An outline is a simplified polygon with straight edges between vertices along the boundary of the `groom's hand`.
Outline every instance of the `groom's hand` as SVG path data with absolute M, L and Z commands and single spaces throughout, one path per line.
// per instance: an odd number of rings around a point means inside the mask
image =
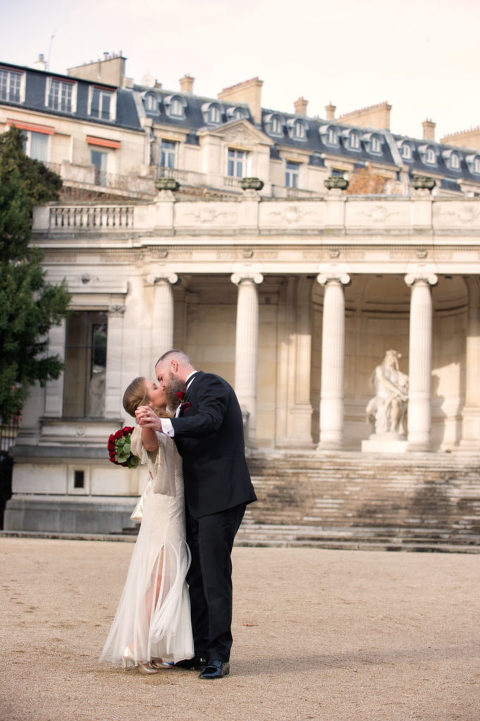
M 138 424 L 143 428 L 150 428 L 156 431 L 162 432 L 162 427 L 161 420 L 153 410 L 148 406 L 140 406 L 135 410 L 135 415 L 137 419 Z

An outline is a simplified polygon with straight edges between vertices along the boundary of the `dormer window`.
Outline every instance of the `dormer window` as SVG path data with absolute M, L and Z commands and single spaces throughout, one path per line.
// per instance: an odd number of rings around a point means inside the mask
M 114 116 L 114 97 L 115 95 L 113 91 L 99 87 L 92 87 L 90 90 L 90 106 L 89 114 L 93 117 L 105 120 L 111 120 Z
M 359 134 L 355 131 L 350 131 L 348 134 L 348 149 L 353 150 L 359 150 L 360 148 L 360 141 Z
M 265 123 L 268 131 L 271 135 L 282 136 L 283 134 L 283 127 L 284 123 L 283 118 L 277 114 L 271 113 L 265 116 Z
M 46 103 L 47 107 L 51 109 L 70 113 L 75 111 L 76 107 L 76 92 L 77 84 L 72 81 L 53 78 L 47 78 L 47 88 Z
M 174 95 L 165 97 L 164 101 L 167 113 L 168 116 L 176 119 L 185 117 L 185 110 L 187 103 L 184 97 Z
M 460 170 L 460 158 L 459 154 L 455 151 L 451 149 L 445 150 L 442 154 L 446 162 L 448 168 L 455 171 Z
M 144 107 L 147 112 L 157 112 L 158 108 L 158 103 L 156 95 L 153 93 L 147 93 L 144 98 Z
M 333 146 L 337 146 L 339 142 L 338 137 L 338 129 L 334 126 L 329 125 L 327 126 L 322 126 L 319 128 L 319 132 L 324 142 L 328 145 Z
M 304 120 L 296 119 L 293 124 L 292 130 L 294 139 L 300 140 L 304 140 L 306 136 L 305 125 Z
M 208 115 L 208 122 L 213 123 L 219 123 L 221 119 L 220 110 L 218 106 L 213 105 L 209 108 Z
M 23 101 L 24 99 L 25 73 L 0 68 L 0 100 L 19 103 Z
M 480 156 L 476 154 L 471 154 L 466 156 L 465 160 L 470 171 L 472 173 L 480 175 Z
M 456 170 L 460 169 L 460 161 L 459 156 L 455 153 L 454 152 L 451 156 L 450 161 L 450 168 Z
M 208 124 L 218 124 L 222 123 L 221 110 L 220 106 L 216 103 L 211 102 L 207 102 L 202 105 L 202 110 L 204 117 L 205 122 Z
M 246 108 L 241 107 L 237 106 L 238 107 L 232 107 L 228 108 L 226 112 L 227 116 L 230 120 L 239 120 L 244 119 L 248 117 L 248 112 Z
M 400 147 L 400 153 L 403 159 L 407 161 L 413 160 L 412 159 L 412 148 L 410 144 L 408 143 L 403 143 Z
M 367 143 L 367 148 L 369 153 L 376 154 L 382 154 L 382 138 L 378 135 L 374 133 L 367 133 L 364 135 L 364 139 Z
M 290 138 L 296 140 L 305 140 L 306 136 L 305 125 L 305 121 L 296 117 L 295 119 L 288 119 L 287 124 L 288 131 Z
M 432 146 L 428 145 L 421 145 L 419 148 L 420 154 L 421 152 L 422 159 L 425 164 L 432 165 L 437 165 L 437 159 L 435 150 Z

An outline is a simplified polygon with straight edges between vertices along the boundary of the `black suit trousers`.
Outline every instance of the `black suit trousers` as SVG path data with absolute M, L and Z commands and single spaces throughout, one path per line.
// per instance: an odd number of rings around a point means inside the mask
M 192 555 L 192 561 L 187 577 L 191 603 L 193 636 L 196 656 L 225 662 L 229 660 L 232 643 L 231 625 L 232 621 L 232 572 L 231 553 L 235 537 L 245 512 L 245 503 L 230 509 L 195 519 L 187 512 L 186 526 L 187 530 L 187 539 Z

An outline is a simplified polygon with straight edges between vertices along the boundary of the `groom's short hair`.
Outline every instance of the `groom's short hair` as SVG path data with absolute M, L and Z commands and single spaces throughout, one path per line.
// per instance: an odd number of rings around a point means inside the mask
M 193 366 L 193 364 L 190 358 L 184 351 L 177 349 L 171 349 L 162 354 L 156 362 L 155 367 L 161 362 L 170 358 L 174 357 L 183 364 Z

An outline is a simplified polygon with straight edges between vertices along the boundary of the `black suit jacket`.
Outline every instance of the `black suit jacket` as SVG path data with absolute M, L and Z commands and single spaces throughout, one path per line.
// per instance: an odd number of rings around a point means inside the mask
M 252 502 L 256 499 L 245 458 L 242 413 L 233 388 L 219 376 L 199 371 L 186 393 L 184 401 L 192 405 L 182 411 L 180 417 L 172 419 L 174 438 L 179 452 L 182 457 L 186 505 L 191 515 L 196 518 Z

